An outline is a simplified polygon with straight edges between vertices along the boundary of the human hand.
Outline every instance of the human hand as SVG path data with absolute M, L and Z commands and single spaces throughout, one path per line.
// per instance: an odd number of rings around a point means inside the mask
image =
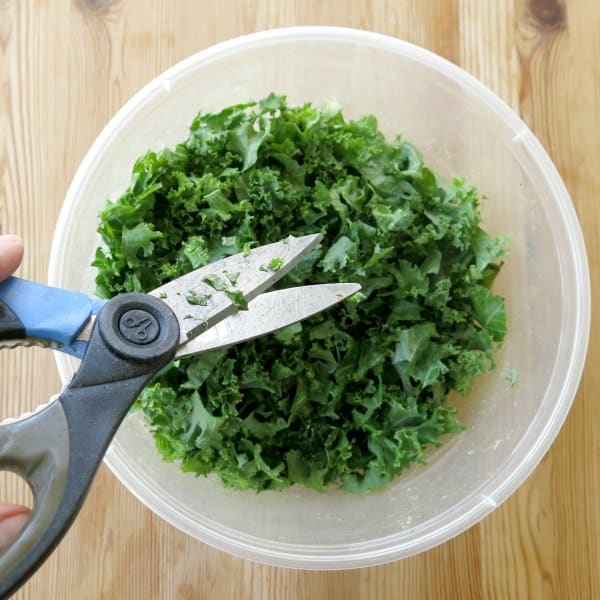
M 21 240 L 18 236 L 10 235 L 0 235 L 0 281 L 1 281 L 9 277 L 18 267 L 22 261 L 23 253 L 23 245 Z
M 7 503 L 0 503 L 0 552 L 8 547 L 28 521 L 30 514 L 29 509 L 23 506 Z M 17 269 L 21 262 L 23 255 L 23 245 L 21 241 L 17 236 L 9 235 L 0 235 L 0 282 L 8 277 Z

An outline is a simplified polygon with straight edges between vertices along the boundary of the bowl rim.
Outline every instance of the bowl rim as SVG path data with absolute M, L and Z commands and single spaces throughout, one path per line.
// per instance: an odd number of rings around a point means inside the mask
M 512 494 L 534 470 L 551 446 L 563 425 L 574 399 L 582 374 L 588 347 L 591 313 L 591 295 L 588 263 L 583 236 L 569 193 L 550 157 L 529 128 L 507 104 L 481 82 L 458 66 L 427 49 L 394 37 L 365 30 L 323 26 L 294 26 L 260 31 L 218 43 L 189 56 L 157 76 L 125 103 L 100 133 L 82 161 L 70 185 L 56 225 L 49 262 L 49 285 L 60 285 L 62 277 L 62 255 L 59 244 L 72 222 L 70 217 L 79 197 L 79 193 L 94 163 L 111 139 L 131 115 L 152 100 L 157 92 L 169 90 L 171 85 L 191 68 L 228 54 L 254 47 L 292 41 L 353 42 L 398 54 L 439 72 L 443 77 L 455 81 L 483 103 L 511 128 L 537 166 L 543 170 L 568 235 L 571 267 L 576 289 L 575 302 L 569 307 L 574 326 L 572 339 L 566 340 L 561 335 L 561 344 L 569 344 L 567 376 L 560 384 L 560 393 L 549 418 L 538 430 L 535 441 L 524 455 L 508 457 L 497 473 L 470 496 L 466 502 L 443 514 L 447 525 L 432 524 L 440 515 L 423 524 L 421 535 L 401 544 L 395 534 L 358 544 L 324 546 L 280 543 L 240 533 L 213 522 L 199 523 L 184 516 L 156 494 L 149 500 L 148 484 L 127 468 L 126 457 L 120 456 L 114 442 L 105 456 L 105 463 L 130 492 L 162 518 L 176 527 L 212 546 L 238 556 L 278 566 L 317 569 L 343 569 L 376 565 L 417 554 L 447 541 L 479 522 Z M 71 372 L 63 356 L 55 352 L 58 370 L 63 382 L 70 380 Z

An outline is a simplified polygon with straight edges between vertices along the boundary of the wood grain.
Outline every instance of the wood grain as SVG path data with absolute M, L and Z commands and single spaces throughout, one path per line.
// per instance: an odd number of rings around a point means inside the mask
M 279 26 L 313 24 L 350 26 L 386 33 L 424 46 L 460 65 L 487 84 L 521 115 L 551 154 L 573 197 L 587 240 L 594 293 L 599 286 L 600 194 L 600 4 L 595 0 L 367 0 L 154 0 L 0 0 L 0 230 L 21 234 L 28 248 L 20 275 L 44 281 L 54 225 L 67 188 L 77 166 L 101 128 L 127 99 L 158 73 L 189 54 L 232 36 Z M 600 357 L 598 322 L 593 323 L 588 365 L 573 409 L 554 446 L 527 482 L 486 520 L 450 542 L 421 555 L 381 567 L 342 572 L 302 572 L 261 566 L 217 552 L 173 529 L 147 510 L 103 467 L 78 520 L 54 555 L 15 597 L 22 599 L 54 598 L 277 599 L 506 599 L 592 599 L 600 596 L 600 371 L 593 366 Z M 29 350 L 0 353 L 0 414 L 7 415 L 29 410 L 60 388 L 50 353 Z M 2 491 L 21 499 L 23 492 L 6 484 Z

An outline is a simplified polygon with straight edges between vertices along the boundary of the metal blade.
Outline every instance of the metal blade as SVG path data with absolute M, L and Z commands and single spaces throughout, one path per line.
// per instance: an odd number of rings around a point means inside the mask
M 149 293 L 168 304 L 179 320 L 181 335 L 181 344 L 193 338 L 235 312 L 239 307 L 235 304 L 241 299 L 249 302 L 286 274 L 307 254 L 321 242 L 322 234 L 315 234 L 301 237 L 291 237 L 278 242 L 253 249 L 247 253 L 241 253 L 219 260 L 187 274 Z
M 218 323 L 207 331 L 179 347 L 176 357 L 182 357 L 237 344 L 271 333 L 316 314 L 340 302 L 360 290 L 360 285 L 353 283 L 340 283 L 305 286 L 285 289 L 262 294 L 249 303 L 248 310 L 239 311 Z

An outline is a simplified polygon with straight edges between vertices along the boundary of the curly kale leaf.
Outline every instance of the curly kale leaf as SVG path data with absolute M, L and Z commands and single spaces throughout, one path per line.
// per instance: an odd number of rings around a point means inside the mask
M 426 166 L 415 148 L 404 140 L 386 141 L 372 115 L 347 122 L 337 104 L 289 106 L 284 98 L 273 94 L 260 101 L 231 106 L 217 112 L 199 114 L 192 124 L 188 138 L 174 148 L 148 153 L 137 160 L 129 189 L 102 212 L 99 230 L 105 245 L 96 255 L 98 293 L 106 298 L 126 291 L 147 291 L 214 260 L 292 235 L 322 232 L 324 240 L 278 286 L 357 281 L 362 291 L 345 303 L 275 334 L 224 351 L 212 352 L 174 363 L 144 390 L 138 401 L 165 461 L 179 461 L 183 470 L 200 475 L 216 472 L 226 485 L 239 489 L 282 489 L 297 483 L 322 491 L 335 484 L 361 494 L 385 486 L 408 467 L 425 461 L 427 449 L 440 444 L 444 435 L 462 430 L 453 409 L 445 401 L 452 389 L 467 394 L 475 378 L 494 368 L 494 359 L 507 331 L 504 300 L 490 291 L 507 244 L 482 230 L 477 191 L 459 178 L 445 184 Z

